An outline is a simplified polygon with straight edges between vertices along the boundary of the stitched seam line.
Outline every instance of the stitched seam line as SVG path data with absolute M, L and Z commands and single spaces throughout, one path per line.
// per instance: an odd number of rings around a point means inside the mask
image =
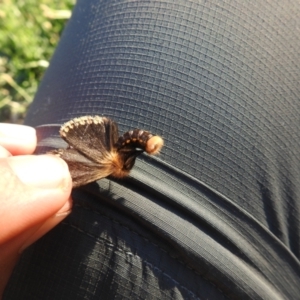
M 195 299 L 201 300 L 200 299 L 200 298 L 196 296 L 193 292 L 177 281 L 169 275 L 162 270 L 146 260 L 144 260 L 139 256 L 138 255 L 124 249 L 109 242 L 103 238 L 98 238 L 100 237 L 91 234 L 68 222 L 64 222 L 61 224 L 68 226 L 69 226 L 84 234 L 93 238 L 93 239 L 97 238 L 96 243 L 98 244 L 102 244 L 106 245 L 106 246 L 114 249 L 114 252 L 118 251 L 130 256 L 133 256 L 143 262 L 153 270 L 157 271 L 170 280 L 177 286 L 186 291 L 189 295 Z
M 207 282 L 219 291 L 226 299 L 230 299 L 221 289 L 212 282 L 207 279 L 201 274 L 196 270 L 180 260 L 175 256 L 169 253 L 169 252 L 162 248 L 157 244 L 151 241 L 147 238 L 123 224 L 111 217 L 103 213 L 101 213 L 87 206 L 80 204 L 77 203 L 73 206 L 90 211 L 102 217 L 104 217 L 109 220 L 136 235 L 141 238 L 148 243 L 154 246 L 160 250 L 167 254 L 173 259 L 191 271 L 197 276 L 201 278 Z M 89 233 L 85 231 L 66 221 L 63 221 L 62 224 L 67 224 L 77 230 L 93 238 L 94 239 L 95 237 L 98 241 L 100 236 L 96 236 Z M 130 252 L 126 253 L 130 255 L 135 255 Z M 106 240 L 102 240 L 105 242 L 106 244 Z M 115 247 L 117 247 L 112 244 L 111 245 Z M 174 278 L 173 280 L 176 282 Z M 145 263 L 147 263 L 146 260 Z M 124 251 L 126 250 L 121 250 Z

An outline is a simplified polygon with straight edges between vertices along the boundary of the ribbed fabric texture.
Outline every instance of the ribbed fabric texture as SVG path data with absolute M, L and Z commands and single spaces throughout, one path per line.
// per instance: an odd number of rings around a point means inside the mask
M 75 204 L 74 213 L 61 225 L 25 253 L 10 282 L 5 299 L 57 299 L 297 299 L 300 294 L 298 281 L 300 274 L 299 222 L 300 218 L 300 41 L 298 29 L 300 25 L 300 5 L 298 1 L 121 1 L 90 1 L 80 0 L 77 4 L 57 50 L 28 114 L 26 124 L 33 126 L 62 123 L 74 117 L 86 115 L 102 115 L 110 117 L 118 123 L 121 132 L 129 129 L 142 128 L 163 136 L 166 145 L 158 159 L 141 158 L 130 179 L 108 184 L 105 180 L 99 183 L 100 188 L 92 186 L 74 194 Z M 40 146 L 57 147 L 57 130 L 40 129 Z

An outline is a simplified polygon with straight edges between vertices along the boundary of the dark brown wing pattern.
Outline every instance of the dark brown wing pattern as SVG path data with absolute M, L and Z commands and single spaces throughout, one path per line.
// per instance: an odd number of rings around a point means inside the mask
M 69 147 L 65 149 L 59 149 L 48 152 L 51 154 L 58 155 L 67 162 L 73 181 L 73 187 L 78 187 L 105 177 L 111 175 L 115 177 L 121 178 L 127 175 L 134 165 L 136 157 L 145 151 L 149 154 L 157 154 L 163 146 L 163 141 L 161 137 L 152 135 L 150 132 L 138 129 L 126 132 L 123 136 L 118 137 L 118 128 L 117 124 L 108 118 L 97 116 L 83 116 L 85 117 L 76 118 L 67 122 L 61 127 L 60 132 L 61 137 L 68 143 Z

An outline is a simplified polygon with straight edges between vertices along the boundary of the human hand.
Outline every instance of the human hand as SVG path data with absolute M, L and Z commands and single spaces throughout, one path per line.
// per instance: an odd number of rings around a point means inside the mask
M 36 146 L 36 134 L 34 129 L 27 126 L 7 124 L 0 124 L 0 298 L 21 252 L 27 247 L 41 237 L 59 223 L 71 212 L 72 202 L 70 195 L 72 187 L 72 182 L 67 165 L 62 159 L 51 155 L 28 155 L 33 153 Z

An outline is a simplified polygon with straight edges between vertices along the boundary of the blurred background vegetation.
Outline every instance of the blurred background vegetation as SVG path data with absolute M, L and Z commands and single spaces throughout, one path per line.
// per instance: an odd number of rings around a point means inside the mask
M 0 0 L 0 122 L 21 123 L 28 107 L 32 101 L 40 81 L 47 67 L 67 21 L 71 17 L 71 12 L 76 0 Z

